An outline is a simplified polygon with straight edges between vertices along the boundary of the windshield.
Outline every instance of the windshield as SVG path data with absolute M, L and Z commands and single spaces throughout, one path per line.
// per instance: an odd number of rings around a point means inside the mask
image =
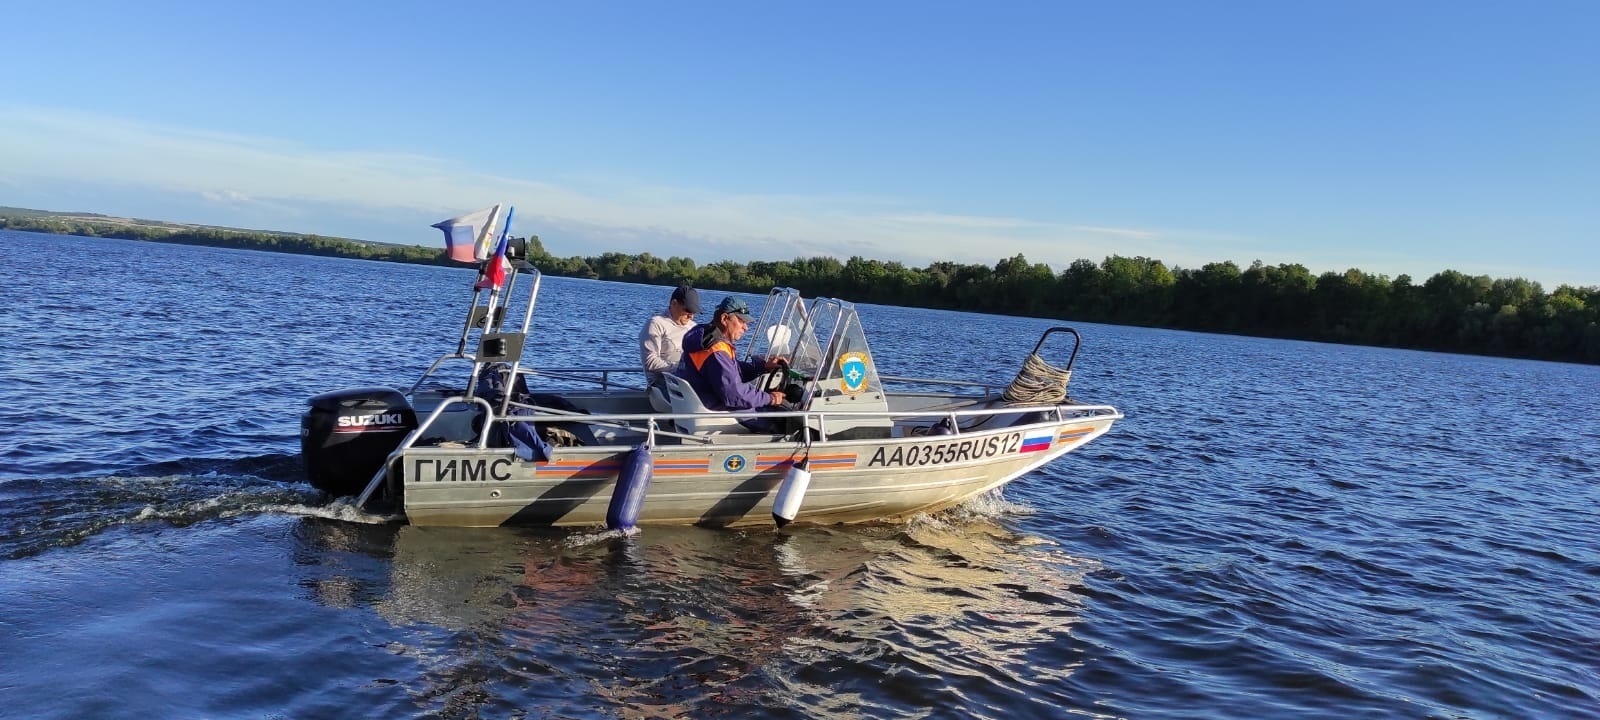
M 770 293 L 760 320 L 749 337 L 744 357 L 787 357 L 791 369 L 806 381 L 815 396 L 846 401 L 881 397 L 882 388 L 860 319 L 851 303 L 829 298 L 818 298 L 808 307 L 796 289 L 779 288 Z

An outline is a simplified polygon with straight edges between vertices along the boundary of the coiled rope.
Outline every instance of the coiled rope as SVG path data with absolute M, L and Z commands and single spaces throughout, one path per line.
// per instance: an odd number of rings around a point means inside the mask
M 1053 404 L 1062 402 L 1067 396 L 1067 386 L 1071 377 L 1071 370 L 1062 370 L 1051 365 L 1042 359 L 1036 352 L 1026 358 L 1019 373 L 1002 394 L 1002 401 L 1012 405 Z

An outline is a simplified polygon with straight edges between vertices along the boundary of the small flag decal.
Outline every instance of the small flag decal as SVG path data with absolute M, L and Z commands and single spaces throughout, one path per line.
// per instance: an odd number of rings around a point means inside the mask
M 1025 453 L 1043 451 L 1050 448 L 1054 439 L 1055 433 L 1054 428 L 1048 428 L 1031 431 L 1023 437 L 1020 452 Z

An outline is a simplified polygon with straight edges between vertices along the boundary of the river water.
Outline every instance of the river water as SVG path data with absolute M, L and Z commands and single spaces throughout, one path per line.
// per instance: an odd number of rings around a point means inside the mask
M 0 716 L 23 718 L 423 717 L 488 718 L 914 717 L 919 718 L 1600 718 L 1600 368 L 1084 324 L 1073 397 L 1116 405 L 1129 416 L 1096 442 L 966 507 L 901 524 L 740 531 L 648 528 L 632 536 L 530 529 L 417 529 L 332 505 L 299 479 L 298 420 L 307 396 L 351 385 L 405 385 L 454 344 L 471 290 L 469 270 L 0 231 L 5 274 L 0 301 Z M 881 371 L 1007 382 L 1050 321 L 860 305 Z M 538 364 L 633 364 L 636 328 L 666 301 L 669 289 L 547 277 L 531 344 Z

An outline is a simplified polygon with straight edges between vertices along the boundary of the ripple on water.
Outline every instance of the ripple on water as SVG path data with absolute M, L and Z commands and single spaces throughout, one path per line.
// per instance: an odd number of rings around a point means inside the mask
M 1600 548 L 1594 539 L 1600 377 L 1596 368 L 1080 324 L 1085 339 L 1072 395 L 1117 404 L 1129 417 L 1091 445 L 969 506 L 896 525 L 750 532 L 647 528 L 634 534 L 411 528 L 325 500 L 300 483 L 296 425 L 306 397 L 337 387 L 408 384 L 460 332 L 459 308 L 436 300 L 459 296 L 472 271 L 85 239 L 68 241 L 3 231 L 15 300 L 0 311 L 10 361 L 0 367 L 0 600 L 10 612 L 1 655 L 30 658 L 26 672 L 0 666 L 0 700 L 20 716 L 339 716 L 358 706 L 377 716 L 499 716 L 1142 717 L 1598 717 Z M 962 359 L 978 377 L 1004 382 L 1050 321 L 860 305 L 881 371 L 919 377 L 950 375 L 947 329 L 981 328 L 989 351 Z M 528 352 L 584 350 L 583 361 L 617 366 L 635 362 L 631 329 L 665 298 L 666 288 L 548 278 Z M 99 268 L 90 281 L 58 288 L 62 263 Z M 108 700 L 103 687 L 146 687 Z

